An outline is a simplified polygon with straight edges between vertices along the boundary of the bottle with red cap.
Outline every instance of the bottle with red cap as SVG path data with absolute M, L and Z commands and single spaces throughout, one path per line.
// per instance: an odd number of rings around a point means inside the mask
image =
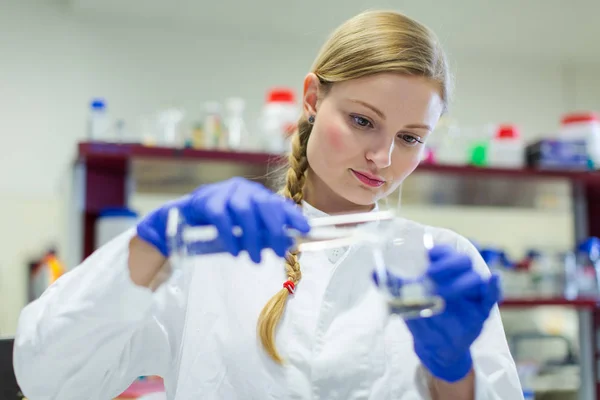
M 559 139 L 567 141 L 579 140 L 585 142 L 587 152 L 590 166 L 596 169 L 600 168 L 600 119 L 597 114 L 590 112 L 583 112 L 581 113 L 571 113 L 563 116 L 559 133 Z
M 490 141 L 488 149 L 488 164 L 490 167 L 509 168 L 522 168 L 525 164 L 525 145 L 521 137 L 518 129 L 515 125 L 507 124 L 499 125 L 493 137 Z
M 296 129 L 298 120 L 300 115 L 300 111 L 297 105 L 294 91 L 289 88 L 272 88 L 267 95 L 267 101 L 263 108 L 260 122 L 263 139 L 264 150 L 274 153 L 280 154 L 288 151 L 290 147 L 289 137 Z

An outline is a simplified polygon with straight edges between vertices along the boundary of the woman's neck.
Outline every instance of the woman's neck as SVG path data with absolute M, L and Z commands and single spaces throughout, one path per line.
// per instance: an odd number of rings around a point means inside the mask
M 373 209 L 375 205 L 359 205 L 351 202 L 334 192 L 315 174 L 309 169 L 307 173 L 304 189 L 304 200 L 315 208 L 328 214 L 336 214 L 362 212 L 369 211 Z

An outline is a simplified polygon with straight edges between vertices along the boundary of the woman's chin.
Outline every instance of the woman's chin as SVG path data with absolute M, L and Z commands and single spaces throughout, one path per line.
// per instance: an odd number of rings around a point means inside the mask
M 343 197 L 348 201 L 359 206 L 365 206 L 363 207 L 373 206 L 377 201 L 383 197 L 383 193 L 375 190 L 366 190 L 362 188 L 353 189 L 354 190 L 346 190 Z

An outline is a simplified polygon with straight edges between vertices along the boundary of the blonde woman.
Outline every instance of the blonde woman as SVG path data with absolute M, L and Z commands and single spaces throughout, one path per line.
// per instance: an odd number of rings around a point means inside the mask
M 444 312 L 432 318 L 406 321 L 388 316 L 386 305 L 370 277 L 373 265 L 358 248 L 298 254 L 289 252 L 291 242 L 284 234 L 284 225 L 308 232 L 307 218 L 334 213 L 374 210 L 378 201 L 393 191 L 417 167 L 425 143 L 448 103 L 450 79 L 445 56 L 433 33 L 407 16 L 392 12 L 365 12 L 345 22 L 329 37 L 304 81 L 303 106 L 281 197 L 256 184 L 239 178 L 201 187 L 195 192 L 150 213 L 135 230 L 114 239 L 53 285 L 40 299 L 23 309 L 15 344 L 15 371 L 23 391 L 30 399 L 108 399 L 118 395 L 139 375 L 159 375 L 164 377 L 168 399 L 261 399 L 466 399 L 515 400 L 523 397 L 497 309 L 498 285 L 471 243 L 449 230 L 429 227 L 439 245 L 431 249 L 429 273 L 447 304 Z M 216 225 L 229 254 L 199 256 L 194 267 L 158 286 L 156 281 L 169 253 L 164 237 L 167 212 L 175 205 L 191 223 Z M 423 235 L 425 226 L 405 220 L 407 235 Z M 239 225 L 244 233 L 241 239 L 232 237 L 231 228 Z

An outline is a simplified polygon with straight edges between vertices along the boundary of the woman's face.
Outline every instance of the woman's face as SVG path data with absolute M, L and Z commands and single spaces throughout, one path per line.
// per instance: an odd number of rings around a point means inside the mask
M 308 142 L 307 153 L 309 167 L 305 197 L 308 202 L 326 212 L 332 213 L 368 209 L 378 200 L 394 191 L 400 184 L 419 164 L 426 140 L 441 116 L 443 104 L 438 88 L 426 78 L 406 76 L 392 73 L 385 73 L 334 84 L 326 93 L 319 92 L 318 78 L 313 73 L 307 76 L 304 87 L 304 117 L 315 116 L 315 122 Z

